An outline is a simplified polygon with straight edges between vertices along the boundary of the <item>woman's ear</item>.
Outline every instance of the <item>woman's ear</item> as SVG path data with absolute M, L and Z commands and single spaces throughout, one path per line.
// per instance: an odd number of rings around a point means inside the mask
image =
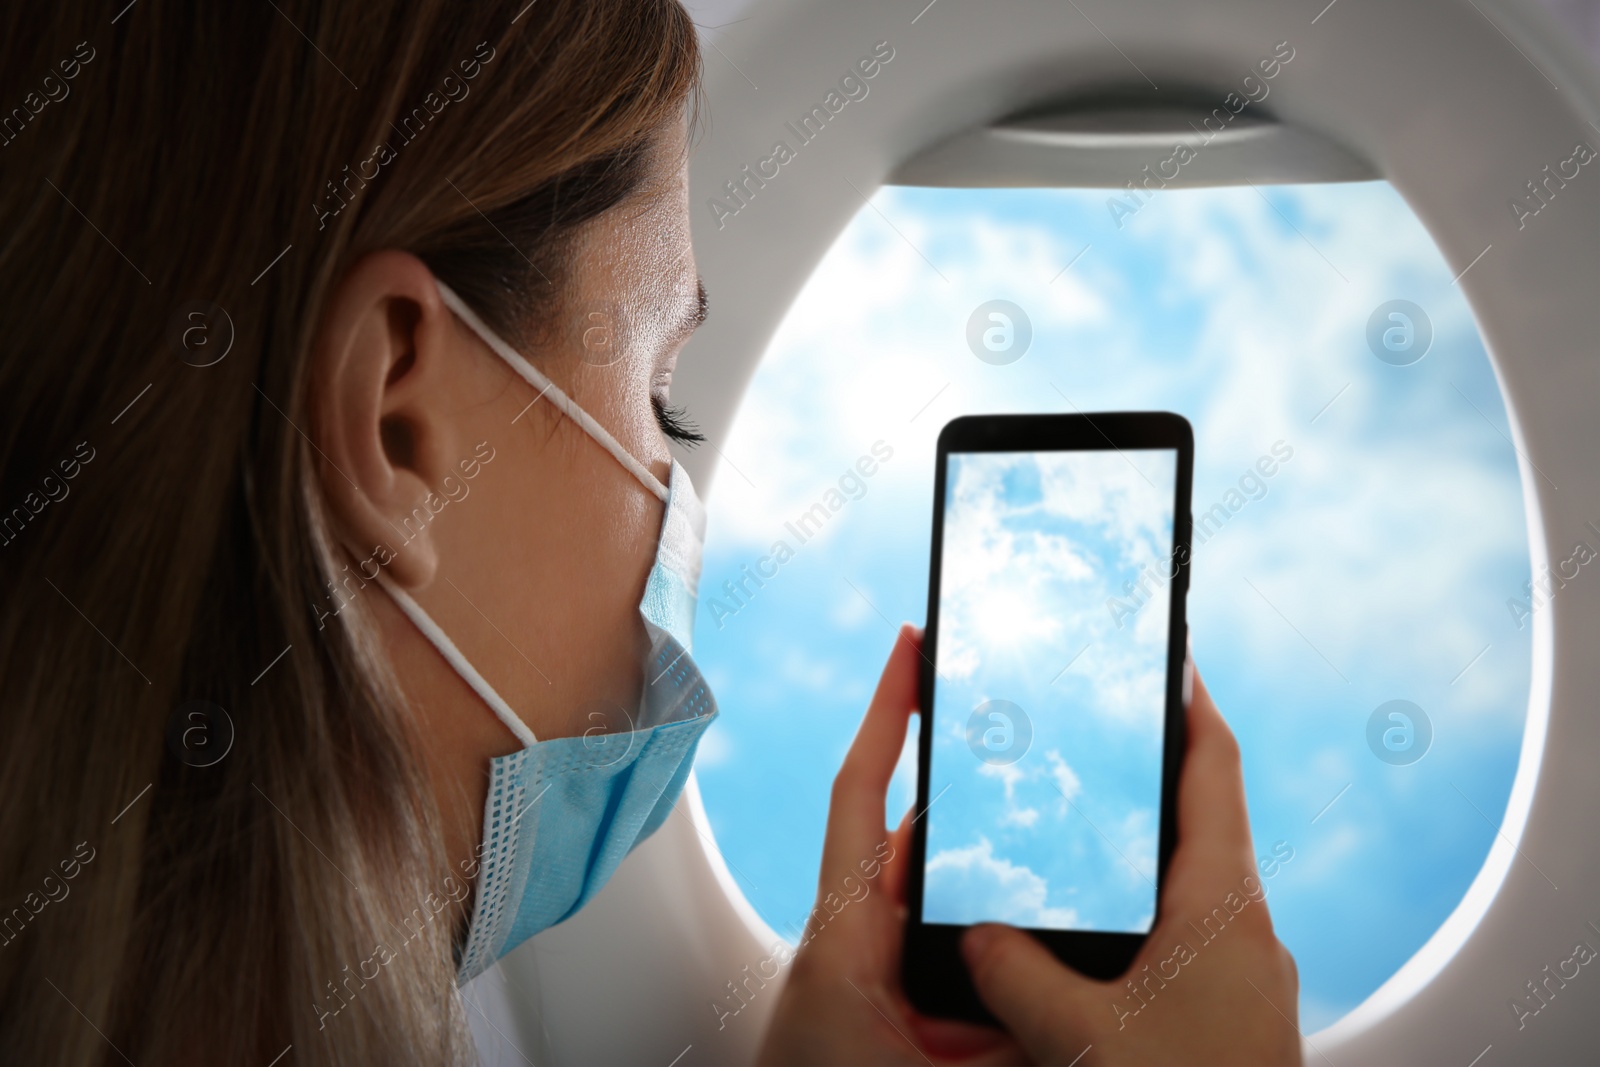
M 451 369 L 472 356 L 426 265 L 409 253 L 389 250 L 370 254 L 356 263 L 334 289 L 314 342 L 310 406 L 313 420 L 312 439 L 320 455 L 319 480 L 337 542 L 356 560 L 376 559 L 395 584 L 414 590 L 429 585 L 438 567 L 438 550 L 428 526 L 442 504 L 435 492 L 459 448 L 453 438 Z

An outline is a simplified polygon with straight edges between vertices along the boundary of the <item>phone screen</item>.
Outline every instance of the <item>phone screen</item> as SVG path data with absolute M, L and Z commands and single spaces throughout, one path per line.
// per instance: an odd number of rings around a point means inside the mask
M 1174 564 L 1174 517 L 1179 461 L 1177 449 L 948 453 L 933 693 L 922 922 L 962 926 L 992 920 L 1028 928 L 1142 934 L 1149 932 L 1156 911 L 1171 599 Z

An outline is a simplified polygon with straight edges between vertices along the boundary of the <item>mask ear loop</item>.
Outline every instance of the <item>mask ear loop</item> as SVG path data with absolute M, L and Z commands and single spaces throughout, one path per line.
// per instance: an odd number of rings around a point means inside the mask
M 532 747 L 537 741 L 536 736 L 494 689 L 471 664 L 448 636 L 406 592 L 380 573 L 379 580 L 382 587 L 419 630 L 510 730 L 525 747 Z
M 664 503 L 669 499 L 669 491 L 652 473 L 641 464 L 597 421 L 519 353 L 501 339 L 443 281 L 435 280 L 444 304 L 473 330 L 483 342 L 505 361 L 525 380 L 580 426 L 598 443 L 609 452 L 652 493 Z

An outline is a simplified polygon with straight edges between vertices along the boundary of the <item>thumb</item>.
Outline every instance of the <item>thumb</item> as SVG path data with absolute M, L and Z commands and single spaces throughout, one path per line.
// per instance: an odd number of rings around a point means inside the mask
M 1080 1035 L 1088 1041 L 1087 1019 L 1098 983 L 1064 966 L 1037 939 L 1017 929 L 993 923 L 973 926 L 962 939 L 962 951 L 980 999 L 1033 1057 L 1047 1059 Z

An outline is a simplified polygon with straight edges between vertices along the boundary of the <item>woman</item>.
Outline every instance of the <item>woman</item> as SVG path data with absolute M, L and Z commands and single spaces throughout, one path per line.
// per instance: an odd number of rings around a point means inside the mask
M 683 647 L 697 566 L 694 494 L 666 445 L 698 438 L 668 392 L 676 354 L 705 310 L 688 237 L 685 158 L 699 61 L 693 25 L 673 0 L 555 0 L 469 5 L 422 0 L 358 6 L 285 1 L 262 5 L 11 6 L 4 16 L 3 119 L 0 268 L 11 344 L 0 366 L 0 679 L 0 907 L 0 1060 L 19 1063 L 452 1063 L 473 1058 L 456 982 L 584 903 L 677 794 L 712 705 Z M 1115 987 L 1075 977 L 1017 932 L 984 927 L 965 944 L 976 980 L 1007 1033 L 915 1017 L 896 988 L 898 874 L 889 864 L 886 887 L 797 956 L 762 1055 L 771 1062 L 1070 1061 L 1201 1060 L 1297 1061 L 1294 970 L 1260 907 L 1204 960 L 1208 979 L 1176 984 L 1137 1026 L 1116 1027 Z M 1236 748 L 1201 686 L 1192 709 L 1176 853 L 1158 931 L 1210 906 L 1253 867 Z M 913 706 L 917 634 L 903 631 L 834 791 L 822 883 L 886 840 L 884 790 Z

